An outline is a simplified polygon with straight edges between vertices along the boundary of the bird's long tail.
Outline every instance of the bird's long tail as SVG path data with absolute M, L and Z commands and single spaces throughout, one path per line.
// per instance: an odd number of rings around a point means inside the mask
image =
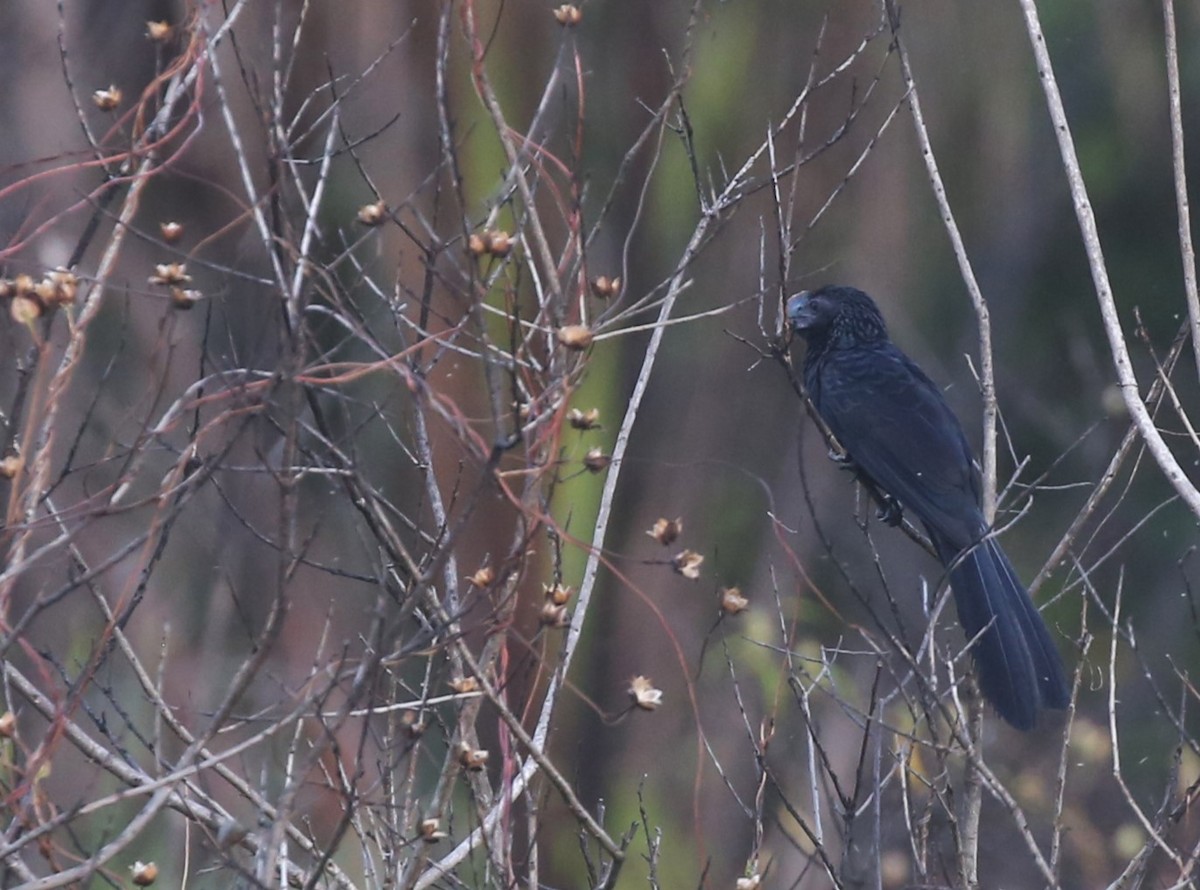
M 994 538 L 987 538 L 960 557 L 939 544 L 954 593 L 960 623 L 973 647 L 981 691 L 1003 719 L 1019 729 L 1026 730 L 1033 728 L 1039 708 L 1063 709 L 1069 702 L 1069 690 L 1060 656 L 1044 622 L 1004 552 Z

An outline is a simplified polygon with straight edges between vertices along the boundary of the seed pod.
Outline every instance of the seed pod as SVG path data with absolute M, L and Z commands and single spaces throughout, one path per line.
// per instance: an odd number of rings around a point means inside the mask
M 384 201 L 381 200 L 374 203 L 368 204 L 360 207 L 357 213 L 357 219 L 360 224 L 369 227 L 374 227 L 379 225 L 385 221 L 387 213 L 387 207 Z
M 93 93 L 92 98 L 95 105 L 102 111 L 110 111 L 116 109 L 119 105 L 122 99 L 122 91 L 115 86 L 110 85 L 109 89 L 103 90 L 97 90 Z
M 656 710 L 662 703 L 663 694 L 661 690 L 654 687 L 650 678 L 641 675 L 637 675 L 631 679 L 628 692 L 635 706 L 643 710 L 650 711 Z
M 14 296 L 10 305 L 10 316 L 19 324 L 28 325 L 40 318 L 43 313 L 43 306 L 32 290 L 25 293 L 19 293 Z
M 582 18 L 582 12 L 580 8 L 573 4 L 562 4 L 554 10 L 554 15 L 558 23 L 567 27 L 572 27 L 579 24 Z
M 174 263 L 156 264 L 154 274 L 148 278 L 149 283 L 157 285 L 176 286 L 192 282 L 191 278 L 187 273 L 185 263 L 172 262 Z
M 664 546 L 669 546 L 677 540 L 683 529 L 683 521 L 681 517 L 671 520 L 660 517 L 646 534 Z
M 618 277 L 610 277 L 602 275 L 592 280 L 591 285 L 592 292 L 597 298 L 604 299 L 609 299 L 619 295 L 621 286 L 621 279 Z
M 600 426 L 599 421 L 600 411 L 596 408 L 591 408 L 585 412 L 574 408 L 567 413 L 567 421 L 573 428 L 586 431 L 596 429 Z
M 146 34 L 148 38 L 155 42 L 162 43 L 170 39 L 173 33 L 173 26 L 168 22 L 164 20 L 160 21 L 147 21 L 146 25 L 147 29 Z
M 720 599 L 720 605 L 723 612 L 729 615 L 735 615 L 740 613 L 748 608 L 749 602 L 747 598 L 741 594 L 740 589 L 736 587 L 722 588 Z
M 560 344 L 569 349 L 577 351 L 585 350 L 592 343 L 593 335 L 590 329 L 583 325 L 566 325 L 559 329 L 556 335 Z
M 704 560 L 704 556 L 689 549 L 685 549 L 677 554 L 672 560 L 672 566 L 677 573 L 690 580 L 698 580 L 700 573 L 700 566 Z
M 172 306 L 177 309 L 185 311 L 191 309 L 203 296 L 201 291 L 193 289 L 185 289 L 177 287 L 171 287 L 170 292 Z
M 458 759 L 460 764 L 469 771 L 477 772 L 482 770 L 486 765 L 489 758 L 489 751 L 481 749 L 473 749 L 464 742 L 460 742 L 458 750 Z
M 587 470 L 592 473 L 599 473 L 604 471 L 611 463 L 611 456 L 607 455 L 598 447 L 594 447 L 587 452 L 584 458 L 584 464 Z
M 557 629 L 568 627 L 569 621 L 566 609 L 564 605 L 557 605 L 550 600 L 544 603 L 539 616 L 539 620 L 542 626 Z
M 154 883 L 158 875 L 158 867 L 154 862 L 144 863 L 137 860 L 131 868 L 132 882 L 138 886 L 148 886 Z

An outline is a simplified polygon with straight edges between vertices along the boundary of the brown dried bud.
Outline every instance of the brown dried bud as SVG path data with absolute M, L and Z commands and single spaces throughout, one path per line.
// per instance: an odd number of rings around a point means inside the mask
M 32 291 L 18 293 L 14 296 L 10 305 L 10 315 L 17 323 L 27 325 L 37 320 L 43 313 L 43 305 Z
M 736 587 L 722 588 L 720 599 L 720 607 L 725 614 L 732 615 L 738 614 L 746 610 L 749 606 L 749 602 L 747 598 L 741 594 L 740 589 Z
M 16 723 L 15 714 L 10 710 L 0 714 L 0 737 L 5 738 L 12 738 L 15 733 Z
M 567 413 L 567 421 L 573 428 L 586 431 L 596 429 L 600 427 L 599 421 L 600 411 L 596 408 L 591 408 L 585 412 L 574 408 Z
M 592 343 L 593 335 L 590 329 L 583 325 L 566 325 L 559 329 L 556 336 L 560 344 L 569 349 L 579 351 L 585 350 Z
M 488 243 L 483 235 L 472 233 L 468 239 L 468 250 L 474 256 L 478 257 L 488 252 Z
M 479 686 L 478 681 L 475 677 L 471 676 L 451 678 L 448 684 L 457 694 L 469 694 L 478 691 Z
M 458 750 L 458 759 L 460 764 L 465 768 L 471 771 L 481 771 L 486 766 L 489 756 L 489 751 L 481 749 L 473 749 L 464 742 L 460 742 Z
M 565 605 L 570 599 L 574 592 L 572 588 L 566 585 L 559 583 L 552 585 L 543 585 L 544 593 L 546 600 L 556 605 Z
M 160 233 L 162 238 L 166 243 L 171 244 L 177 243 L 181 238 L 184 232 L 184 228 L 181 223 L 172 220 L 160 222 Z
M 33 290 L 34 293 L 43 306 L 49 306 L 54 304 L 56 296 L 56 288 L 53 281 L 47 277 L 36 283 Z
M 581 22 L 582 16 L 582 12 L 578 7 L 573 4 L 562 4 L 554 10 L 554 15 L 557 21 L 562 25 L 569 27 L 577 25 Z
M 360 224 L 369 227 L 374 227 L 379 225 L 386 220 L 387 212 L 387 207 L 384 201 L 380 200 L 374 203 L 367 204 L 359 208 L 357 212 L 357 219 Z
M 671 520 L 660 517 L 646 534 L 664 546 L 669 546 L 677 540 L 683 529 L 683 521 L 681 517 Z
M 185 289 L 177 287 L 171 287 L 170 292 L 172 306 L 177 309 L 186 311 L 191 309 L 203 296 L 201 291 L 193 289 Z
M 136 861 L 131 867 L 132 882 L 138 886 L 148 886 L 154 883 L 158 875 L 158 867 L 154 862 L 144 863 L 140 861 Z
M 155 264 L 155 274 L 149 277 L 149 283 L 157 285 L 177 286 L 191 282 L 191 278 L 187 273 L 185 263 L 175 263 Z
M 599 473 L 604 471 L 611 463 L 611 456 L 607 455 L 598 447 L 594 447 L 587 452 L 583 460 L 585 466 L 588 471 L 592 473 Z
M 700 567 L 704 560 L 704 556 L 686 548 L 672 558 L 672 566 L 677 573 L 691 580 L 699 579 Z
M 73 303 L 77 295 L 78 289 L 78 277 L 68 269 L 60 267 L 51 271 L 48 277 L 54 287 L 53 301 L 59 305 L 68 305 Z
M 162 21 L 147 21 L 146 25 L 147 27 L 146 36 L 153 41 L 162 43 L 170 39 L 173 32 L 173 26 L 168 22 L 164 20 Z
M 663 694 L 661 690 L 654 687 L 650 678 L 641 675 L 637 675 L 631 679 L 628 693 L 636 706 L 647 711 L 656 710 L 662 703 Z
M 551 601 L 546 601 L 540 611 L 539 620 L 542 625 L 551 628 L 564 628 L 568 626 L 569 622 L 569 617 L 565 605 L 557 605 Z
M 621 286 L 621 278 L 601 275 L 592 280 L 591 287 L 594 296 L 601 299 L 609 299 L 619 295 Z
M 415 739 L 420 737 L 424 732 L 426 728 L 426 724 L 421 718 L 418 711 L 407 710 L 402 713 L 400 720 L 401 726 L 411 739 Z
M 32 277 L 27 274 L 18 274 L 13 282 L 13 289 L 16 295 L 21 295 L 30 296 L 34 291 L 35 283 Z
M 21 470 L 23 466 L 23 458 L 15 454 L 9 454 L 0 460 L 0 477 L 8 479 L 14 478 Z
M 487 251 L 493 256 L 500 258 L 506 257 L 511 252 L 512 244 L 512 239 L 508 232 L 501 230 L 496 230 L 485 234 L 484 239 L 487 246 Z
M 469 578 L 469 582 L 474 586 L 478 588 L 486 588 L 494 582 L 495 578 L 495 572 L 493 568 L 485 565 L 481 567 Z
M 122 99 L 122 93 L 120 89 L 111 85 L 107 90 L 98 90 L 94 91 L 92 98 L 95 105 L 100 109 L 104 111 L 111 111 L 118 107 Z
M 435 843 L 447 837 L 447 833 L 440 830 L 440 820 L 433 818 L 423 819 L 420 825 L 420 833 L 423 841 L 430 844 Z

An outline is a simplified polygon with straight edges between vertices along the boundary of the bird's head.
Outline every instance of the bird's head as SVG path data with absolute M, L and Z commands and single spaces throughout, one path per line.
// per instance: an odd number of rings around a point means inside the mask
M 803 291 L 793 296 L 787 301 L 786 312 L 789 324 L 812 344 L 858 344 L 887 339 L 887 330 L 882 316 L 872 299 L 865 293 L 852 287 L 828 285 L 815 291 Z

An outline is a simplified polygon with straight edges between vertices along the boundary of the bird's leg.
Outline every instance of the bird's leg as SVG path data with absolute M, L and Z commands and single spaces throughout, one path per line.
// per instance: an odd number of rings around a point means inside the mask
M 857 467 L 852 458 L 846 452 L 830 447 L 827 453 L 829 459 L 836 464 L 843 470 L 856 470 Z
M 900 525 L 903 519 L 903 511 L 901 505 L 892 495 L 879 491 L 875 492 L 878 502 L 877 519 L 892 527 L 896 527 Z

